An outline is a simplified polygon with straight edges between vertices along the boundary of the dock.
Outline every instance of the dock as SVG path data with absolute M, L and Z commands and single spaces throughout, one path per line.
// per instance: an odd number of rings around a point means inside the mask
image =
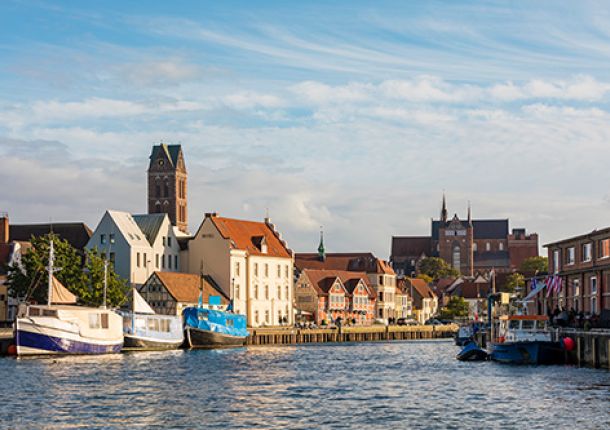
M 568 337 L 575 341 L 575 346 L 573 350 L 566 353 L 566 362 L 572 364 L 584 367 L 601 368 L 610 369 L 610 330 L 606 329 L 593 329 L 589 331 L 577 330 L 575 329 L 566 328 L 557 330 L 556 339 Z
M 456 325 L 433 326 L 429 325 L 413 326 L 379 326 L 355 327 L 346 327 L 331 329 L 265 328 L 249 329 L 250 335 L 247 339 L 246 345 L 260 346 L 265 345 L 288 345 L 325 343 L 392 341 L 417 340 L 447 338 L 453 338 L 458 328 Z

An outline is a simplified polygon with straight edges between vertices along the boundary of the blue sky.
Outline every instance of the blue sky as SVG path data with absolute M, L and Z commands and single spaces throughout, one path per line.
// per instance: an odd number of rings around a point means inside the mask
M 5 1 L 0 3 L 0 176 L 0 210 L 9 212 L 13 222 L 82 220 L 94 227 L 106 208 L 145 212 L 145 172 L 152 143 L 183 143 L 189 172 L 190 229 L 196 229 L 204 212 L 215 211 L 227 216 L 261 220 L 267 209 L 295 251 L 316 249 L 319 225 L 324 225 L 329 251 L 370 250 L 388 258 L 391 235 L 428 235 L 430 217 L 439 215 L 441 192 L 446 190 L 450 211 L 464 216 L 470 199 L 475 217 L 511 219 L 511 225 L 540 233 L 542 243 L 609 225 L 608 146 L 610 139 L 610 4 L 606 2 L 289 2 L 110 2 Z

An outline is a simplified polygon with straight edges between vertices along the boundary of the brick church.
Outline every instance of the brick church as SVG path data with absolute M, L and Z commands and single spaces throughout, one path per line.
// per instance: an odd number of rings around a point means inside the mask
M 538 235 L 534 233 L 526 234 L 525 228 L 515 228 L 509 233 L 509 219 L 494 219 L 472 220 L 470 206 L 465 220 L 459 218 L 457 214 L 449 219 L 445 196 L 443 196 L 440 220 L 431 220 L 431 236 L 392 236 L 390 261 L 395 271 L 399 276 L 404 275 L 408 276 L 417 271 L 417 264 L 425 257 L 439 257 L 466 276 L 473 276 L 477 273 L 485 273 L 491 270 L 507 273 L 517 269 L 526 258 L 538 255 Z

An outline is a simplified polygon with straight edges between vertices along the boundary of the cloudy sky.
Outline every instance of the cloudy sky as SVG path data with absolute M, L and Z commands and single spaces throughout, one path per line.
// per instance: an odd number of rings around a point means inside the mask
M 438 217 L 443 189 L 447 194 L 449 211 L 464 216 L 470 200 L 475 218 L 510 218 L 512 226 L 538 232 L 543 243 L 610 225 L 610 2 L 461 2 L 348 1 L 326 2 L 201 1 L 143 2 L 132 1 L 64 2 L 37 0 L 1 1 L 0 5 L 0 211 L 9 212 L 12 222 L 84 221 L 94 228 L 106 208 L 140 213 L 146 211 L 146 171 L 151 145 L 161 142 L 183 144 L 189 175 L 190 227 L 195 230 L 206 211 L 245 219 L 262 219 L 267 209 L 293 250 L 312 251 L 317 247 L 319 226 L 323 224 L 328 251 L 372 251 L 387 259 L 392 235 L 429 235 L 430 217 Z

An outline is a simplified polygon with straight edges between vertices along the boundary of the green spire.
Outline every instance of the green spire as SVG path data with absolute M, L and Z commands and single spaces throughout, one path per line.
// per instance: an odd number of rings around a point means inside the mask
M 324 261 L 325 259 L 325 250 L 323 242 L 323 231 L 321 226 L 320 235 L 320 241 L 318 249 L 318 255 L 320 259 L 320 260 Z

